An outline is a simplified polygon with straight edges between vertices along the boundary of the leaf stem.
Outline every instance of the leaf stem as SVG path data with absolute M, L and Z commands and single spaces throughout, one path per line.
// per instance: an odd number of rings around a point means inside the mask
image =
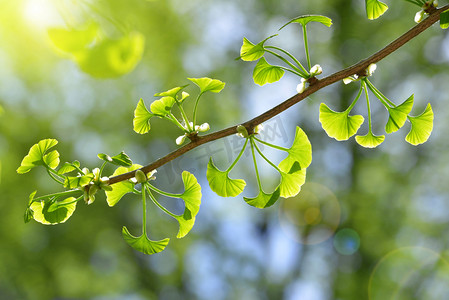
M 276 145 L 270 143 L 262 140 L 254 136 L 254 139 L 259 142 L 263 144 L 273 148 L 276 149 L 287 152 L 291 149 L 287 148 L 286 148 Z
M 149 188 L 154 191 L 162 195 L 172 198 L 180 198 L 181 194 L 174 194 L 163 191 L 155 187 L 149 183 L 147 183 L 148 188 Z
M 143 235 L 147 236 L 146 235 L 146 199 L 145 188 L 145 184 L 142 184 L 142 190 L 141 188 L 142 198 L 142 206 L 143 214 L 142 223 L 142 227 Z
M 396 105 L 381 93 L 366 77 L 365 79 L 363 79 L 367 84 L 369 88 L 382 103 L 382 104 L 388 108 L 390 106 L 394 108 L 396 107 Z M 389 104 L 386 104 L 387 103 Z
M 361 85 L 357 95 L 354 100 L 351 104 L 346 111 L 349 115 L 349 113 L 353 108 L 359 99 L 362 93 L 363 88 L 361 83 Z
M 168 116 L 170 117 L 164 116 L 164 118 L 172 122 L 173 123 L 178 127 L 184 131 L 188 131 L 178 120 L 173 114 L 173 113 L 170 112 Z
M 287 64 L 300 74 L 301 74 L 300 76 L 307 79 L 308 73 L 307 71 L 304 75 L 303 72 L 303 71 L 298 68 L 285 58 L 278 54 L 270 50 L 264 50 L 267 52 L 271 54 L 281 60 Z
M 304 72 L 303 75 L 307 75 L 308 73 L 308 72 L 296 58 L 291 54 L 287 51 L 281 48 L 273 46 L 266 46 L 265 49 L 270 48 L 270 49 L 274 49 L 282 52 L 289 56 L 301 69 Z M 272 52 L 269 53 L 273 54 Z
M 171 216 L 174 218 L 180 217 L 175 214 L 174 214 L 166 209 L 165 207 L 160 204 L 152 194 L 151 192 L 148 184 L 145 184 L 145 186 L 148 192 L 148 194 L 153 203 L 162 210 L 162 211 Z
M 32 202 L 36 202 L 41 200 L 43 199 L 55 197 L 70 196 L 72 196 L 81 192 L 80 190 L 76 189 L 77 190 L 72 190 L 55 193 L 42 196 L 35 198 L 34 198 Z
M 296 71 L 285 67 L 280 66 L 278 66 L 282 69 L 289 72 L 299 76 L 303 78 L 305 78 L 304 75 Z
M 252 143 L 253 143 L 255 148 L 261 157 L 274 168 L 280 173 L 283 173 L 280 169 L 265 156 L 254 141 L 252 137 L 251 139 Z
M 62 180 L 59 176 L 56 171 L 49 167 L 50 166 L 45 165 L 47 170 L 47 172 L 51 178 L 57 182 L 58 183 L 62 185 L 64 185 L 64 181 L 62 181 Z
M 200 97 L 201 97 L 203 93 L 199 93 L 196 99 L 193 113 L 193 128 L 195 128 L 196 122 L 197 109 Z
M 306 55 L 308 67 L 309 71 L 311 69 L 311 65 L 309 52 L 308 43 L 306 27 L 306 25 L 304 25 L 303 27 L 302 25 L 303 31 L 303 33 L 304 43 Z
M 252 139 L 250 139 L 250 142 L 252 154 L 255 170 L 257 180 L 259 189 L 261 192 L 262 190 L 260 178 L 259 171 L 258 173 L 257 161 L 255 156 L 254 145 L 253 145 L 254 143 Z
M 237 163 L 243 154 L 248 142 L 248 138 L 246 138 L 245 142 L 242 148 L 242 149 L 235 160 L 234 161 L 228 168 L 226 171 L 226 173 L 229 173 L 232 169 Z
M 365 81 L 362 81 L 362 86 L 365 92 L 365 95 L 367 103 L 368 122 L 369 126 L 369 133 L 372 133 L 372 129 L 371 118 L 370 104 L 368 92 Z
M 186 127 L 185 127 L 189 133 L 193 131 L 193 130 L 190 126 L 190 124 L 187 116 L 185 112 L 181 103 L 176 99 L 175 98 L 178 107 L 180 111 L 182 117 L 186 125 Z

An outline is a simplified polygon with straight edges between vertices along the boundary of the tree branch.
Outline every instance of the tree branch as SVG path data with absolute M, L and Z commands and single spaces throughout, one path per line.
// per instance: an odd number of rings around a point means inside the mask
M 428 17 L 395 40 L 382 49 L 365 59 L 351 66 L 326 77 L 320 80 L 317 79 L 311 82 L 309 87 L 303 93 L 295 95 L 260 115 L 242 124 L 251 133 L 254 127 L 272 118 L 321 89 L 352 75 L 363 75 L 366 69 L 370 64 L 379 62 L 427 29 L 439 20 L 440 14 L 449 8 L 449 4 L 442 7 L 431 12 Z M 160 167 L 174 159 L 203 144 L 229 136 L 236 133 L 237 125 L 224 129 L 204 136 L 198 136 L 188 144 L 141 168 L 144 173 L 148 173 L 151 171 Z M 109 184 L 113 184 L 119 182 L 129 179 L 135 176 L 135 171 L 126 173 L 109 178 Z

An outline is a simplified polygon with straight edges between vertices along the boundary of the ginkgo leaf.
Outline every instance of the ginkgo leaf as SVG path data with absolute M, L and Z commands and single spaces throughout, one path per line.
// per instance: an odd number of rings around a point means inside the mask
M 156 115 L 164 116 L 170 113 L 171 110 L 175 102 L 175 101 L 174 97 L 166 96 L 154 101 L 150 106 L 151 112 Z
M 248 40 L 248 39 L 244 37 L 243 40 L 243 44 L 240 50 L 240 58 L 244 61 L 255 61 L 262 57 L 265 53 L 264 44 L 267 40 L 272 38 L 276 36 L 277 35 L 272 35 L 255 45 Z
M 75 29 L 55 28 L 50 28 L 47 32 L 50 39 L 54 46 L 58 49 L 64 52 L 73 53 L 80 51 L 82 51 L 90 45 L 95 39 L 98 33 L 99 29 L 97 23 L 91 23 L 84 29 L 79 30 Z
M 263 85 L 267 83 L 272 83 L 277 81 L 281 79 L 285 73 L 283 69 L 279 66 L 270 65 L 266 60 L 262 57 L 257 64 L 254 69 L 253 74 L 253 79 L 255 83 L 262 86 Z
M 33 212 L 33 217 L 36 221 L 46 225 L 53 225 L 63 223 L 69 219 L 75 211 L 76 207 L 76 202 L 74 197 L 70 197 L 62 201 L 58 201 L 57 204 L 54 204 L 50 201 L 39 201 L 33 202 L 30 206 L 30 208 Z
M 298 171 L 288 172 L 281 172 L 281 181 L 279 185 L 280 195 L 282 197 L 287 198 L 292 197 L 296 195 L 300 192 L 301 188 L 301 186 L 305 183 L 306 173 L 306 169 L 302 169 Z
M 144 234 L 138 237 L 131 235 L 125 225 L 122 229 L 122 235 L 124 239 L 130 246 L 136 250 L 149 255 L 157 253 L 163 251 L 169 242 L 169 237 L 162 240 L 156 241 L 151 240 Z
M 59 153 L 55 150 L 47 154 L 45 153 L 52 147 L 54 146 L 59 142 L 55 139 L 44 139 L 35 144 L 30 148 L 29 152 L 23 159 L 20 166 L 17 170 L 17 173 L 22 174 L 29 172 L 33 168 L 39 165 L 47 164 L 46 165 L 54 170 L 59 164 Z
M 368 19 L 372 20 L 378 18 L 385 13 L 388 8 L 388 6 L 384 3 L 378 0 L 365 0 L 366 6 L 366 12 Z
M 242 179 L 230 179 L 228 172 L 224 172 L 218 169 L 214 164 L 211 157 L 207 167 L 207 172 L 206 176 L 209 183 L 210 188 L 218 195 L 222 197 L 234 197 L 240 194 L 244 189 L 247 183 Z
M 200 88 L 200 92 L 201 94 L 206 92 L 209 91 L 214 93 L 218 93 L 224 88 L 225 84 L 225 83 L 221 81 L 216 79 L 212 79 L 207 77 L 202 77 L 204 78 L 187 78 Z
M 133 125 L 133 129 L 136 133 L 143 134 L 147 133 L 150 129 L 151 128 L 150 124 L 150 120 L 154 115 L 155 114 L 150 113 L 146 107 L 143 100 L 141 99 L 140 99 L 136 108 L 134 112 Z
M 366 148 L 374 148 L 381 144 L 384 141 L 385 137 L 384 135 L 378 136 L 374 135 L 372 132 L 368 132 L 368 134 L 363 136 L 359 136 L 359 135 L 355 137 L 356 142 L 360 145 Z
M 80 167 L 80 162 L 76 160 L 72 163 L 66 162 L 58 169 L 57 173 L 62 175 L 73 171 Z
M 102 153 L 98 154 L 97 156 L 101 159 L 107 162 L 111 163 L 115 165 L 121 166 L 128 167 L 132 165 L 132 161 L 128 155 L 124 152 L 122 151 L 121 153 L 112 157 L 109 156 L 109 155 Z
M 409 120 L 411 124 L 411 128 L 405 139 L 406 141 L 415 146 L 423 143 L 427 141 L 430 136 L 433 129 L 434 114 L 431 106 L 429 102 L 424 112 L 417 116 L 408 116 L 408 120 Z
M 75 54 L 75 60 L 83 71 L 94 77 L 101 78 L 112 78 L 124 75 L 132 71 L 140 61 L 144 50 L 145 36 L 138 32 L 132 32 L 118 39 L 103 39 L 91 47 Z
M 302 26 L 306 26 L 309 22 L 318 22 L 328 27 L 332 26 L 332 21 L 330 18 L 320 15 L 302 15 L 291 20 L 282 26 L 279 30 L 283 29 L 286 26 L 292 23 L 298 23 L 302 25 Z
M 312 160 L 312 149 L 311 144 L 306 134 L 300 127 L 296 127 L 296 131 L 294 140 L 292 145 L 287 151 L 288 155 L 285 159 L 280 162 L 278 167 L 284 172 L 288 172 L 292 167 L 295 162 L 298 162 L 301 169 L 307 168 L 310 164 Z
M 70 189 L 72 189 L 82 187 L 88 184 L 93 180 L 94 176 L 92 173 L 91 173 L 81 176 L 77 176 L 75 177 L 71 176 L 67 176 L 64 181 L 64 187 Z
M 346 140 L 355 134 L 363 123 L 364 119 L 362 115 L 357 115 L 349 116 L 349 112 L 348 110 L 341 112 L 336 112 L 332 110 L 325 104 L 321 102 L 320 109 L 319 120 L 322 125 L 322 127 L 326 132 L 328 136 L 334 138 L 339 141 Z
M 449 9 L 447 10 L 446 10 L 440 14 L 440 26 L 442 29 L 446 29 L 449 28 Z
M 394 132 L 401 128 L 405 123 L 407 119 L 407 115 L 409 114 L 412 109 L 414 100 L 414 95 L 411 95 L 408 99 L 398 106 L 393 108 L 389 107 L 387 107 L 389 114 L 389 118 L 385 128 L 386 133 L 389 134 Z
M 127 193 L 132 192 L 134 188 L 134 184 L 132 182 L 125 180 L 126 181 L 121 181 L 112 185 L 112 191 L 105 191 L 107 199 L 106 199 L 109 206 L 111 207 L 117 204 L 123 196 Z M 127 167 L 118 167 L 111 176 L 115 176 L 136 170 L 143 166 L 136 164 L 131 165 L 133 166 Z
M 184 85 L 186 86 L 176 87 L 171 89 L 164 92 L 162 92 L 154 94 L 155 97 L 169 97 L 176 98 L 176 96 L 179 92 L 180 91 L 188 85 Z
M 262 209 L 273 205 L 279 199 L 280 195 L 280 190 L 278 187 L 274 192 L 270 194 L 266 193 L 261 189 L 259 190 L 259 194 L 255 197 L 254 198 L 244 197 L 244 201 L 248 204 L 257 208 L 258 208 Z

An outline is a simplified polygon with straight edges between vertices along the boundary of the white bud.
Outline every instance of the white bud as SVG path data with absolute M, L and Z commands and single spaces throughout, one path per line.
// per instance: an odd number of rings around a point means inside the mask
M 100 173 L 100 169 L 98 168 L 94 168 L 92 172 L 94 176 L 94 180 L 97 180 L 99 177 Z
M 246 129 L 243 125 L 238 125 L 237 128 L 237 133 L 238 131 L 237 135 L 241 137 L 246 138 L 248 137 L 248 133 Z
M 88 174 L 89 173 L 89 169 L 85 167 L 82 169 L 82 171 L 84 174 Z
M 420 11 L 416 13 L 414 20 L 416 23 L 420 23 L 422 21 L 424 14 L 424 10 L 420 10 Z
M 318 64 L 314 65 L 310 70 L 310 73 L 312 77 L 318 75 L 322 74 L 323 71 L 320 65 Z
M 377 65 L 375 64 L 370 64 L 366 70 L 369 77 L 370 76 L 371 76 L 377 68 Z
M 181 136 L 180 135 L 177 139 L 176 137 L 176 144 L 178 145 L 182 145 L 184 142 L 186 138 L 186 134 L 185 134 Z
M 438 0 L 434 0 L 433 2 L 433 6 L 436 7 L 438 7 Z
M 208 123 L 204 123 L 199 126 L 197 126 L 199 127 L 194 129 L 197 130 L 200 132 L 205 132 L 209 130 L 210 128 L 209 124 Z
M 258 134 L 259 133 L 263 130 L 263 124 L 261 124 L 257 125 L 254 129 L 254 133 Z
M 306 90 L 307 86 L 307 80 L 303 78 L 302 79 L 300 84 L 298 84 L 296 89 L 299 94 L 303 93 Z

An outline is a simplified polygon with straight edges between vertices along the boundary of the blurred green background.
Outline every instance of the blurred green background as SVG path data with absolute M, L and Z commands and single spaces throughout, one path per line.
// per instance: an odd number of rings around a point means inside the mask
M 419 8 L 403 1 L 387 1 L 391 8 L 380 20 L 366 20 L 363 0 L 249 0 L 156 0 L 100 1 L 0 0 L 0 159 L 1 163 L 0 274 L 0 299 L 250 299 L 449 299 L 449 184 L 449 141 L 447 137 L 449 88 L 449 33 L 435 26 L 378 64 L 373 82 L 396 104 L 415 94 L 414 114 L 419 114 L 430 100 L 435 113 L 434 131 L 426 144 L 416 147 L 405 142 L 406 128 L 386 137 L 386 141 L 375 150 L 361 148 L 353 140 L 338 142 L 326 136 L 318 121 L 319 103 L 324 102 L 337 111 L 346 108 L 357 91 L 357 86 L 338 83 L 321 91 L 265 124 L 262 138 L 287 147 L 292 143 L 296 124 L 304 129 L 312 142 L 313 158 L 303 190 L 297 197 L 281 201 L 264 211 L 249 206 L 240 198 L 220 198 L 209 189 L 205 176 L 208 157 L 213 155 L 219 167 L 224 168 L 238 152 L 239 139 L 230 137 L 201 147 L 158 169 L 156 185 L 172 191 L 182 190 L 181 170 L 193 172 L 203 187 L 203 200 L 194 229 L 185 239 L 176 240 L 177 223 L 149 207 L 149 232 L 153 239 L 172 237 L 165 252 L 150 256 L 136 252 L 123 241 L 120 229 L 124 225 L 137 234 L 141 221 L 140 200 L 127 195 L 116 207 L 109 208 L 101 195 L 91 206 L 81 204 L 69 221 L 56 226 L 47 226 L 34 222 L 24 224 L 23 215 L 30 193 L 37 189 L 40 196 L 59 188 L 39 168 L 20 176 L 15 171 L 31 145 L 44 138 L 57 138 L 62 161 L 78 160 L 90 168 L 99 166 L 98 153 L 116 154 L 123 150 L 137 163 L 146 164 L 176 148 L 177 128 L 155 120 L 149 134 L 142 136 L 132 131 L 133 111 L 140 97 L 150 104 L 154 93 L 188 83 L 186 77 L 212 77 L 227 82 L 223 93 L 204 96 L 198 118 L 216 130 L 248 120 L 293 95 L 300 80 L 287 74 L 280 82 L 261 87 L 252 82 L 252 64 L 236 60 L 244 36 L 255 43 L 276 32 L 288 20 L 301 14 L 322 14 L 332 18 L 334 24 L 330 29 L 318 24 L 308 26 L 312 60 L 323 67 L 325 76 L 365 58 L 413 26 L 413 16 Z M 90 22 L 98 23 L 106 37 L 114 39 L 132 32 L 141 32 L 145 42 L 141 54 L 116 78 L 98 78 L 88 73 L 102 64 L 101 55 L 82 68 L 71 56 L 55 49 L 46 30 L 56 27 L 80 29 Z M 300 27 L 288 26 L 272 41 L 304 59 Z M 380 105 L 372 103 L 374 133 L 382 134 L 387 115 Z M 254 185 L 254 172 L 248 155 L 234 172 Z M 267 166 L 262 166 L 262 180 L 269 189 L 278 180 Z M 254 186 L 249 186 L 244 196 L 254 195 Z M 279 155 L 264 148 L 271 158 Z M 191 86 L 186 89 L 193 95 L 197 91 Z M 364 105 L 356 107 L 364 114 Z

